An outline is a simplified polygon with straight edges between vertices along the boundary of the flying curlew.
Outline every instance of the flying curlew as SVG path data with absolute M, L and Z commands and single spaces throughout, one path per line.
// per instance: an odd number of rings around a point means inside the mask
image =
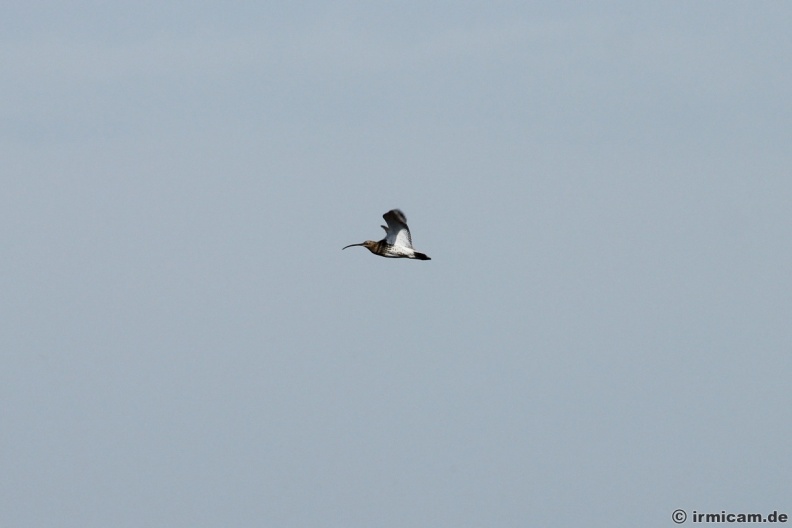
M 380 256 L 391 258 L 407 258 L 423 260 L 430 260 L 430 257 L 414 250 L 409 229 L 406 222 L 406 218 L 400 209 L 393 209 L 382 215 L 388 226 L 381 226 L 386 232 L 386 237 L 378 242 L 367 240 L 362 243 L 349 245 L 341 249 L 344 249 L 354 246 L 363 246 L 373 253 Z

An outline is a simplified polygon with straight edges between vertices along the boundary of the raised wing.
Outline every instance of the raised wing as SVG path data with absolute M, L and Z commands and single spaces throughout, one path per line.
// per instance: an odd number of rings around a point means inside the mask
M 393 209 L 383 215 L 388 227 L 383 226 L 386 231 L 386 242 L 391 245 L 400 246 L 404 246 L 412 248 L 412 242 L 410 233 L 406 222 L 406 218 L 400 209 Z

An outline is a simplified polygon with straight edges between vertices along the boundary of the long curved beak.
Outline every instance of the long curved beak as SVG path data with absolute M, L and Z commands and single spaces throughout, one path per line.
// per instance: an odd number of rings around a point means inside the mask
M 364 243 L 359 243 L 357 244 L 352 244 L 344 247 L 342 250 L 348 248 L 348 247 L 359 246 L 364 246 Z

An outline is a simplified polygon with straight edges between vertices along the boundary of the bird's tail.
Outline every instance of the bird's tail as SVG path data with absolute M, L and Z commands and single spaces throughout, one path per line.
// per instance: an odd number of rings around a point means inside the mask
M 414 257 L 415 259 L 424 260 L 431 260 L 431 258 L 426 255 L 426 254 L 418 252 L 414 252 Z

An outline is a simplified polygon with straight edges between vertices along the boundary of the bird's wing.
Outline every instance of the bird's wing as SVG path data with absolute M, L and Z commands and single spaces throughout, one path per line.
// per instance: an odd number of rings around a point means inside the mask
M 404 246 L 412 248 L 412 242 L 410 232 L 408 228 L 404 214 L 399 209 L 394 209 L 382 215 L 388 226 L 386 230 L 386 242 L 391 245 Z

